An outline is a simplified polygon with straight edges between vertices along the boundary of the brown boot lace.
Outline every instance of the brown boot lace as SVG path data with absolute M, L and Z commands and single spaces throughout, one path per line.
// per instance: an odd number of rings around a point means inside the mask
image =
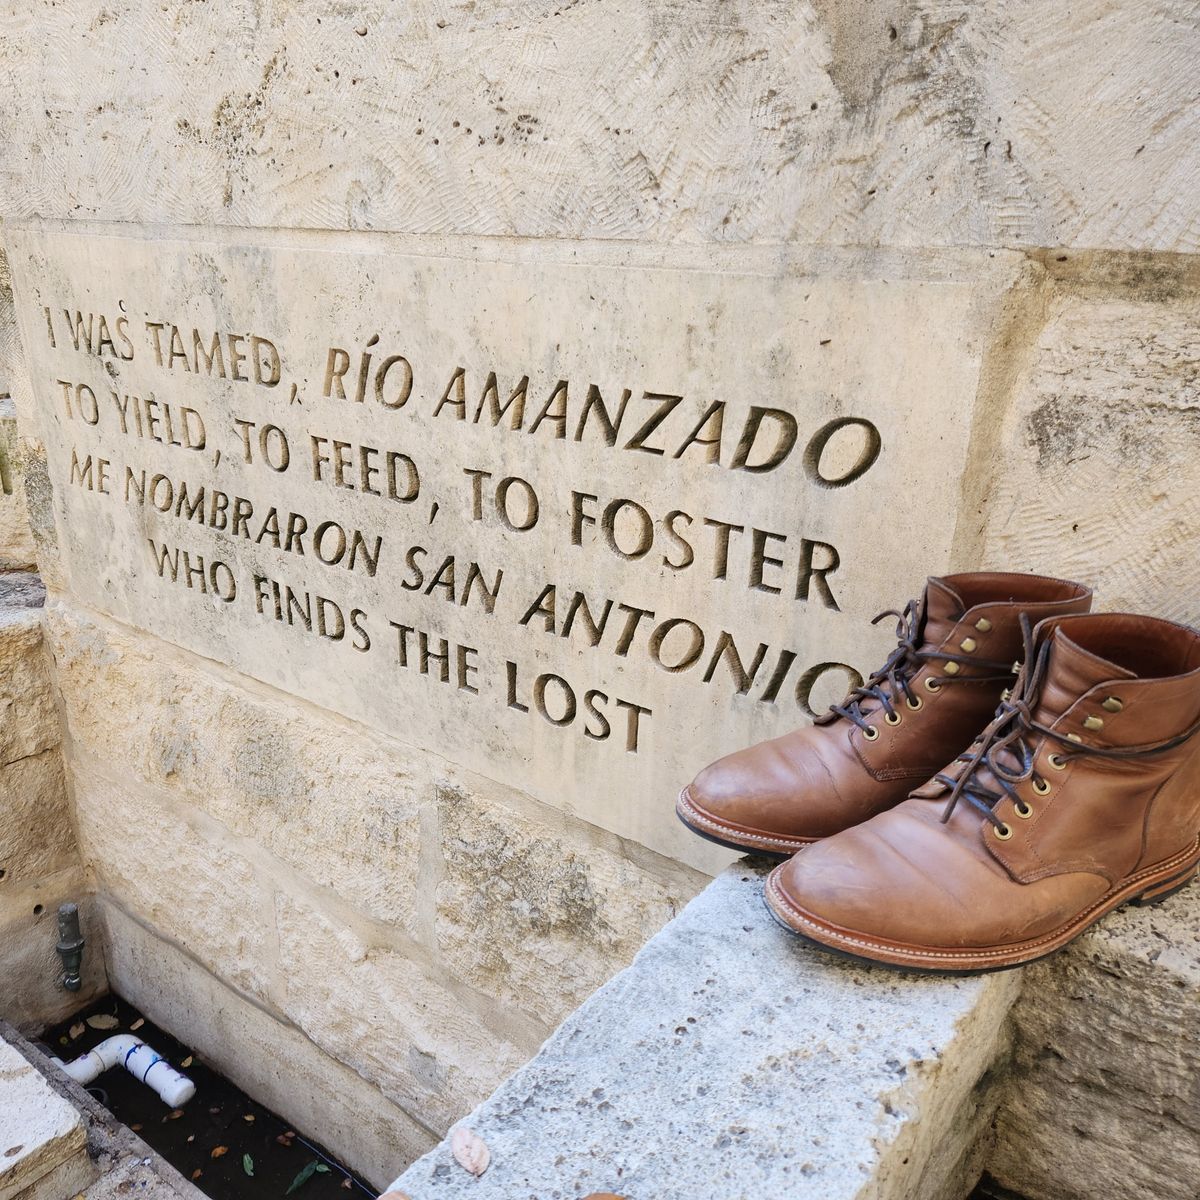
M 1021 613 L 1024 662 L 1011 693 L 1001 703 L 994 718 L 971 747 L 954 761 L 965 765 L 956 776 L 940 772 L 934 779 L 951 789 L 941 820 L 948 823 L 959 801 L 963 799 L 987 819 L 1003 839 L 1012 831 L 993 809 L 1005 795 L 1012 799 L 1020 816 L 1027 817 L 1033 810 L 1017 795 L 1017 785 L 1029 777 L 1036 792 L 1049 791 L 1048 782 L 1033 767 L 1034 751 L 1030 736 L 1038 733 L 1058 743 L 1062 750 L 1055 753 L 1056 766 L 1063 766 L 1075 756 L 1097 756 L 1110 759 L 1134 759 L 1161 753 L 1183 744 L 1200 730 L 1200 720 L 1180 734 L 1160 742 L 1124 747 L 1108 748 L 1089 745 L 1033 719 L 1044 681 L 1052 642 L 1047 636 L 1035 649 L 1029 619 Z
M 883 665 L 849 693 L 842 703 L 830 706 L 828 712 L 816 718 L 816 724 L 825 724 L 843 716 L 864 731 L 871 730 L 861 705 L 872 700 L 881 705 L 888 720 L 894 722 L 896 715 L 895 705 L 903 698 L 913 709 L 921 706 L 911 686 L 911 680 L 926 662 L 950 662 L 983 668 L 997 673 L 982 675 L 949 674 L 937 680 L 939 688 L 947 684 L 1000 682 L 1010 680 L 1013 674 L 1013 665 L 926 648 L 921 645 L 926 617 L 924 601 L 909 600 L 902 611 L 891 609 L 880 612 L 870 621 L 873 625 L 890 616 L 897 617 L 897 646 Z

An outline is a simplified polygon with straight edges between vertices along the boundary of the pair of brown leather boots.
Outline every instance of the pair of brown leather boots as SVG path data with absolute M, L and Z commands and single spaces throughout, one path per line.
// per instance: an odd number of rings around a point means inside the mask
M 851 956 L 924 971 L 967 972 L 1013 967 L 1053 953 L 1114 908 L 1126 902 L 1155 903 L 1185 885 L 1200 867 L 1200 676 L 1200 632 L 1171 622 L 1134 614 L 1090 614 L 1091 588 L 1069 581 L 1021 574 L 977 573 L 929 579 L 922 601 L 911 601 L 898 618 L 898 645 L 881 668 L 813 725 L 728 756 L 704 770 L 678 799 L 678 815 L 694 832 L 723 845 L 788 858 L 767 879 L 766 902 L 779 922 L 809 941 Z

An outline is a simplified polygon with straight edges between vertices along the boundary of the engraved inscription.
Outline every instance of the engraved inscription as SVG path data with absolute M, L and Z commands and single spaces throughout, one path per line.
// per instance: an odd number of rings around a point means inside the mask
M 668 779 L 680 784 L 718 750 L 794 726 L 846 692 L 883 647 L 865 619 L 929 568 L 918 556 L 952 532 L 944 522 L 899 564 L 887 561 L 907 532 L 901 504 L 929 467 L 918 459 L 876 325 L 925 300 L 919 282 L 869 307 L 871 326 L 855 329 L 853 289 L 807 281 L 626 268 L 547 267 L 296 248 L 251 251 L 231 244 L 141 243 L 104 235 L 48 237 L 26 229 L 14 254 L 21 322 L 35 378 L 71 586 L 87 603 L 478 770 L 489 772 L 673 854 L 681 843 L 648 804 L 669 811 Z M 949 412 L 955 372 L 930 362 Z M 965 423 L 943 422 L 965 449 Z

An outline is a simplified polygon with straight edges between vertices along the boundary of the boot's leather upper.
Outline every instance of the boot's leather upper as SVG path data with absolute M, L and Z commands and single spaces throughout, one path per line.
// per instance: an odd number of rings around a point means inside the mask
M 814 724 L 727 756 L 704 770 L 679 798 L 679 815 L 692 828 L 726 843 L 783 854 L 861 822 L 901 801 L 912 786 L 926 778 L 968 744 L 993 712 L 1003 690 L 1014 682 L 1013 662 L 1021 650 L 1021 613 L 1032 619 L 1088 611 L 1091 589 L 1077 583 L 1041 576 L 1001 573 L 972 573 L 929 579 L 922 600 L 875 618 L 897 617 L 898 645 L 883 666 Z
M 935 969 L 975 969 L 1013 965 L 1055 950 L 1115 905 L 1185 881 L 1200 859 L 1200 689 L 1200 633 L 1169 622 L 1135 615 L 1098 614 L 1045 621 L 1029 637 L 1026 663 L 1011 695 L 969 749 L 898 806 L 809 849 L 778 869 L 768 883 L 768 902 L 786 924 L 818 941 L 868 958 Z

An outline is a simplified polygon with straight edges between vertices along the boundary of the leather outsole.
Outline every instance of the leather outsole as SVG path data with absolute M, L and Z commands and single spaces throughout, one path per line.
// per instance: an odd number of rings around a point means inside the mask
M 1124 904 L 1155 904 L 1184 888 L 1200 869 L 1200 838 L 1196 839 L 1186 850 L 1123 881 L 1087 909 L 1052 932 L 1027 941 L 1005 945 L 954 949 L 891 942 L 826 922 L 796 904 L 780 887 L 778 878 L 781 868 L 776 868 L 767 879 L 764 897 L 773 917 L 788 930 L 821 949 L 849 957 L 916 972 L 942 974 L 972 974 L 1016 968 L 1053 955 L 1110 912 Z
M 721 822 L 696 807 L 691 801 L 688 788 L 684 788 L 677 799 L 676 814 L 680 821 L 694 833 L 707 840 L 730 849 L 741 850 L 785 860 L 816 840 L 812 838 L 783 837 L 754 832 Z

